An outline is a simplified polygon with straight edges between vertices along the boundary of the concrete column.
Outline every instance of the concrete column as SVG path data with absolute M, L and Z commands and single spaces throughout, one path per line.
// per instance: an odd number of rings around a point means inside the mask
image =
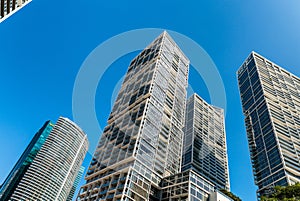
M 0 13 L 2 19 L 4 16 L 4 0 L 0 0 L 1 1 L 0 4 Z
M 16 0 L 12 0 L 12 10 L 15 10 L 16 6 Z
M 10 12 L 11 7 L 10 6 L 10 0 L 6 0 L 6 4 L 7 14 L 11 13 Z

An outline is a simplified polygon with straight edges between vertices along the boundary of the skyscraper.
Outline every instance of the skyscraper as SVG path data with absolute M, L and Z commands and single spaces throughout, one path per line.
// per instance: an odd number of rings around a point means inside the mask
M 0 200 L 8 200 L 11 196 L 17 187 L 20 181 L 24 175 L 34 159 L 52 130 L 53 126 L 54 125 L 49 122 L 51 121 L 47 121 L 40 130 L 36 133 L 24 152 L 11 171 L 8 176 L 5 180 L 0 189 Z
M 66 200 L 68 195 L 71 190 L 74 181 L 80 168 L 82 162 L 88 149 L 88 144 L 87 137 L 79 127 L 67 118 L 60 117 L 55 125 L 48 121 L 45 124 L 35 136 L 12 171 L 7 178 L 1 188 L 2 195 L 1 200 L 12 200 Z
M 131 62 L 121 88 L 114 105 L 108 120 L 108 124 L 105 128 L 95 152 L 86 176 L 87 183 L 82 187 L 77 200 L 135 200 L 139 201 L 146 200 L 155 200 L 159 199 L 158 189 L 162 178 L 179 172 L 181 168 L 181 156 L 186 99 L 186 93 L 189 61 L 168 34 L 164 32 L 156 39 Z
M 258 196 L 268 194 L 273 186 L 277 185 L 284 186 L 300 182 L 300 87 L 300 79 L 296 76 L 253 51 L 237 72 L 240 92 L 248 139 L 255 181 L 258 188 Z
M 215 184 L 216 188 L 230 190 L 228 167 L 228 162 L 226 140 L 224 117 L 223 109 L 218 108 L 209 104 L 196 94 L 194 94 L 188 99 L 186 109 L 186 116 L 184 132 L 183 159 L 182 171 L 189 169 L 193 170 L 209 181 Z
M 13 14 L 26 5 L 32 1 L 30 0 L 0 0 L 0 23 Z
M 182 170 L 180 173 L 163 178 L 160 188 L 161 201 L 175 201 L 182 200 L 205 201 L 232 201 L 232 199 L 225 195 L 219 190 L 224 189 L 229 191 L 230 187 L 229 179 L 226 140 L 223 109 L 218 108 L 207 103 L 197 94 L 193 94 L 187 101 L 186 109 L 184 133 L 184 137 L 182 157 Z
M 67 201 L 72 201 L 77 187 L 78 187 L 78 185 L 83 175 L 85 168 L 86 167 L 81 166 L 79 171 L 74 182 L 73 181 L 73 185 L 69 194 L 66 200 Z

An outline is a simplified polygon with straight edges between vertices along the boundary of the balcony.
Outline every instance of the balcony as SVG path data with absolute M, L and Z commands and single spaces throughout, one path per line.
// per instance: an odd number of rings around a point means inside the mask
M 118 179 L 116 179 L 112 181 L 112 184 L 116 184 L 118 181 Z
M 103 190 L 105 191 L 102 191 L 98 194 L 103 195 L 107 193 L 107 190 Z
M 108 192 L 109 190 L 109 192 L 115 190 L 116 188 L 116 186 L 109 188 Z
M 117 189 L 123 189 L 124 188 L 124 184 L 121 184 L 117 186 Z
M 120 179 L 121 183 L 122 182 L 126 180 L 126 176 L 122 177 Z
M 112 199 L 114 196 L 114 194 L 110 194 L 105 198 L 108 199 Z

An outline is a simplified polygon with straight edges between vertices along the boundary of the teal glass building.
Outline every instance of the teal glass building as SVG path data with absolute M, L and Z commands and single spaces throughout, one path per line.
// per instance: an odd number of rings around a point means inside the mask
M 71 196 L 75 184 L 76 177 L 79 177 L 83 174 L 78 174 L 83 160 L 88 149 L 88 142 L 86 134 L 73 122 L 67 118 L 60 117 L 54 125 L 49 121 L 47 121 L 34 137 L 18 161 L 1 187 L 0 201 L 40 200 L 51 201 L 53 200 L 66 201 L 69 195 Z
M 2 185 L 0 189 L 0 200 L 2 201 L 7 200 L 11 197 L 17 186 L 34 159 L 52 130 L 53 126 L 50 121 L 47 121 L 39 130 L 34 136 L 30 143 L 17 162 Z
M 81 166 L 79 171 L 74 182 L 70 192 L 68 196 L 66 201 L 72 201 L 77 187 L 78 187 L 78 185 L 84 173 L 85 167 L 83 166 Z

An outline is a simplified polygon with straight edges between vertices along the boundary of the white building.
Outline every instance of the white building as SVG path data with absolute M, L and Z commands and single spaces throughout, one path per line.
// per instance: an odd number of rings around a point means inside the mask
M 13 201 L 26 200 L 45 200 L 62 201 L 66 200 L 70 192 L 86 153 L 88 149 L 88 142 L 86 134 L 73 122 L 66 118 L 60 117 L 43 144 L 24 175 L 21 179 L 9 200 Z
M 214 191 L 216 192 L 212 192 L 209 197 L 209 201 L 232 201 L 234 200 L 230 198 L 222 193 L 218 191 Z
M 115 200 L 113 201 L 126 200 L 131 201 L 138 200 L 140 201 L 158 199 L 159 185 L 163 177 L 178 173 L 181 168 L 181 156 L 186 100 L 186 93 L 188 74 L 189 61 L 166 31 L 164 32 L 156 39 L 135 58 L 131 62 L 115 103 L 108 120 L 108 124 L 105 129 L 102 135 L 86 176 L 87 184 L 82 186 L 77 200 Z
M 0 0 L 0 23 L 2 22 L 9 17 L 22 8 L 32 1 L 33 0 Z
M 182 171 L 192 169 L 206 179 L 214 183 L 217 189 L 223 189 L 230 190 L 227 149 L 225 126 L 224 113 L 223 109 L 210 105 L 197 94 L 193 94 L 187 101 L 185 126 L 184 131 L 184 141 L 183 152 Z

